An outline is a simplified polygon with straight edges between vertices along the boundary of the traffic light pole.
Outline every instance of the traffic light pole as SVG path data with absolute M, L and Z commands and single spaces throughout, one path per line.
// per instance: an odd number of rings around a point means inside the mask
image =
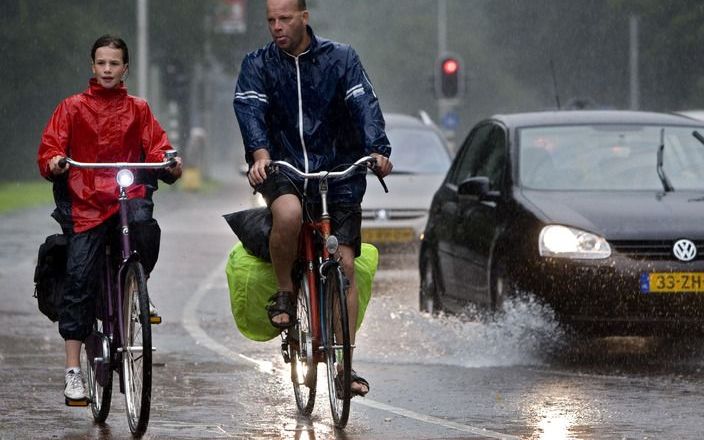
M 438 113 L 438 119 L 452 150 L 454 151 L 455 141 L 455 128 L 450 120 L 448 124 L 449 119 L 452 119 L 456 114 L 455 109 L 457 105 L 457 99 L 446 99 L 440 90 L 437 97 Z M 437 29 L 438 27 L 438 49 L 437 60 L 442 60 L 447 54 L 447 0 L 438 0 Z M 435 75 L 439 75 L 438 71 L 442 69 L 442 65 L 435 67 Z M 440 79 L 436 78 L 436 92 L 438 88 L 437 83 Z

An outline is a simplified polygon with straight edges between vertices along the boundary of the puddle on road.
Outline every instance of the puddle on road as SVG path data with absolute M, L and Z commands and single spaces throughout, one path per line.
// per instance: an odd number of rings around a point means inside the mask
M 451 365 L 472 368 L 523 365 L 542 365 L 546 356 L 560 347 L 564 340 L 564 334 L 550 311 L 529 297 L 508 301 L 504 308 L 504 312 L 495 318 L 469 313 L 465 316 L 446 315 L 436 316 L 421 312 L 411 304 L 400 304 L 398 299 L 390 295 L 372 298 L 359 336 L 360 344 L 356 352 L 359 360 Z

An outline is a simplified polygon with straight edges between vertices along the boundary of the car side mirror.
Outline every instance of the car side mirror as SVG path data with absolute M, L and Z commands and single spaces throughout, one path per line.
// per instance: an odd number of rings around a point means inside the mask
M 500 197 L 500 192 L 490 190 L 490 182 L 488 177 L 482 176 L 478 176 L 474 177 L 471 177 L 461 182 L 458 188 L 458 195 L 472 198 L 481 201 L 498 201 Z

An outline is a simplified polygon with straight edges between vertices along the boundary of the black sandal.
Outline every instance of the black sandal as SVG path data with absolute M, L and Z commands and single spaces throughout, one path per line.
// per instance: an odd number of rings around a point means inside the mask
M 291 299 L 291 292 L 283 291 L 278 291 L 269 298 L 270 303 L 266 308 L 271 325 L 280 329 L 286 329 L 294 326 L 295 307 Z M 278 323 L 272 320 L 275 317 L 282 314 L 287 314 L 289 318 L 287 323 Z
M 368 381 L 356 373 L 355 370 L 352 370 L 350 375 L 351 383 L 356 382 L 366 387 L 367 391 L 363 393 L 355 390 L 350 387 L 351 397 L 358 396 L 364 397 L 370 391 L 370 387 Z M 342 382 L 338 373 L 335 379 L 336 387 L 336 394 L 338 399 L 342 399 Z

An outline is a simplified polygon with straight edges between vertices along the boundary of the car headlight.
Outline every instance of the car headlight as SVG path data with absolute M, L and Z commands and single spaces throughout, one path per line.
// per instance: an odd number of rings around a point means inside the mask
M 611 254 L 611 250 L 609 244 L 603 237 L 581 230 L 560 225 L 549 225 L 542 228 L 539 238 L 539 252 L 541 256 L 577 259 L 603 259 L 608 258 Z

